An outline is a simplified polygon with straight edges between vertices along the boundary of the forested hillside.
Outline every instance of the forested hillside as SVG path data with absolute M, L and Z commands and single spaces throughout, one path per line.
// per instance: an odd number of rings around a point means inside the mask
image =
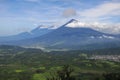
M 75 78 L 71 80 L 95 80 L 99 78 L 101 79 L 99 80 L 108 80 L 102 75 L 114 75 L 113 77 L 120 74 L 120 63 L 119 61 L 115 62 L 114 60 L 94 59 L 95 58 L 91 59 L 91 57 L 94 55 L 110 55 L 119 55 L 120 50 L 119 48 L 113 49 L 98 50 L 88 51 L 59 51 L 45 52 L 41 50 L 37 49 L 24 48 L 16 46 L 11 46 L 3 45 L 5 46 L 0 46 L 0 80 L 39 80 L 55 80 L 53 79 L 48 79 L 53 76 L 52 75 L 56 74 L 57 75 L 56 71 L 62 70 L 62 66 L 67 65 L 68 65 L 74 70 L 71 75 L 72 76 Z M 114 79 L 117 80 L 119 79 Z

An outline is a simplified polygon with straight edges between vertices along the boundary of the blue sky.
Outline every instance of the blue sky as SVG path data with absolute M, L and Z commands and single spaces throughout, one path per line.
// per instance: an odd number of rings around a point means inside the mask
M 72 18 L 78 19 L 78 20 L 86 22 L 97 22 L 102 23 L 100 22 L 108 23 L 117 24 L 115 23 L 120 23 L 120 0 L 0 0 L 0 36 L 3 36 L 17 34 L 21 32 L 28 31 L 29 31 L 34 28 L 38 26 L 37 25 L 45 24 L 46 25 L 60 24 L 67 21 Z

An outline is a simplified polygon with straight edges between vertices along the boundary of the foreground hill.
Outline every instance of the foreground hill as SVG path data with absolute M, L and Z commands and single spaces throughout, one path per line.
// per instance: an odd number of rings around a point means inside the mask
M 100 52 L 101 56 L 106 53 L 106 56 L 113 55 L 114 57 L 114 54 L 119 55 L 120 51 L 120 48 L 112 49 L 98 50 L 90 51 L 58 51 L 48 52 L 44 52 L 38 49 L 22 48 L 23 47 L 13 46 L 2 45 L 1 47 L 0 45 L 0 80 L 47 80 L 47 76 L 48 78 L 50 73 L 51 74 L 54 73 L 55 75 L 54 71 L 61 69 L 61 66 L 66 65 L 70 65 L 74 70 L 74 72 L 75 73 L 71 74 L 75 76 L 75 80 L 96 80 L 96 77 L 101 79 L 99 80 L 107 80 L 103 78 L 102 74 L 107 73 L 114 73 L 118 75 L 119 75 L 120 71 L 120 62 L 116 62 L 111 60 L 106 60 L 102 59 L 98 60 L 99 59 L 94 59 L 94 55 L 96 54 L 98 58 L 99 50 Z M 91 55 L 92 57 L 92 59 L 91 60 Z M 116 54 L 117 53 L 119 54 Z M 50 76 L 51 78 L 51 75 Z

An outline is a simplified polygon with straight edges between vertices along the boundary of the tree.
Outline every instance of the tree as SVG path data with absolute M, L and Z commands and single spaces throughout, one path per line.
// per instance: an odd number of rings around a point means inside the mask
M 51 78 L 47 78 L 47 80 L 75 80 L 75 77 L 71 75 L 74 70 L 68 65 L 64 65 L 61 70 L 57 70 L 55 75 L 54 71 L 52 74 L 51 72 Z M 54 75 L 53 76 L 53 74 L 54 74 Z
M 103 74 L 103 75 L 105 79 L 106 80 L 120 80 L 120 73 L 105 73 L 107 74 Z

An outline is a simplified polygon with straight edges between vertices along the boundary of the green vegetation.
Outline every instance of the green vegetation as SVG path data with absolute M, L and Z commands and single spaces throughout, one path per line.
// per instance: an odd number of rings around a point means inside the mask
M 93 54 L 101 54 L 99 55 L 106 54 L 112 54 L 111 52 L 113 52 L 113 54 L 117 54 L 119 55 L 120 51 L 120 49 L 116 50 L 118 52 L 114 52 L 114 49 L 108 49 L 108 52 L 107 49 L 99 51 L 100 50 L 88 51 L 60 51 L 48 52 L 44 52 L 38 49 L 27 49 L 15 46 L 0 46 L 0 80 L 120 80 L 120 62 L 111 61 L 105 60 L 99 60 L 89 59 L 89 57 Z M 66 76 L 64 75 L 67 75 L 67 72 L 70 73 L 69 78 Z M 62 66 L 64 65 L 71 65 L 69 66 Z M 52 78 L 54 77 L 55 79 Z M 104 52 L 105 50 L 105 54 Z

